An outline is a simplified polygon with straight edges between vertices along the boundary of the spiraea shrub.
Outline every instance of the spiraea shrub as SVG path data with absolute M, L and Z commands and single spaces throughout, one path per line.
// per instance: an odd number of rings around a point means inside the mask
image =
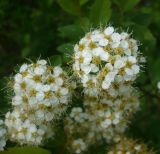
M 112 26 L 93 30 L 85 34 L 74 47 L 74 52 L 71 56 L 72 60 L 68 67 L 54 66 L 48 60 L 38 59 L 37 61 L 23 64 L 11 79 L 10 89 L 12 89 L 11 104 L 12 108 L 6 113 L 4 121 L 1 121 L 1 145 L 0 149 L 3 150 L 7 140 L 22 146 L 44 146 L 50 140 L 56 140 L 58 131 L 62 131 L 65 142 L 63 146 L 69 153 L 75 153 L 79 154 L 89 152 L 90 147 L 97 144 L 106 146 L 106 150 L 108 154 L 125 154 L 133 153 L 138 154 L 142 153 L 147 154 L 155 153 L 144 144 L 138 144 L 136 140 L 125 138 L 126 131 L 135 113 L 140 110 L 139 91 L 134 85 L 138 76 L 143 69 L 145 59 L 139 50 L 139 44 L 137 40 L 133 39 L 131 34 L 125 31 L 120 32 Z M 58 125 L 61 125 L 61 130 Z

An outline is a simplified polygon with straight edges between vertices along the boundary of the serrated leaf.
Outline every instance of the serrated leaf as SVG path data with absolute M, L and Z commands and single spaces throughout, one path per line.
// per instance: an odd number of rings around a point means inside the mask
M 91 8 L 91 13 L 90 18 L 92 22 L 95 26 L 99 26 L 100 24 L 105 25 L 103 24 L 107 24 L 108 20 L 110 19 L 111 13 L 111 4 L 110 0 L 96 0 L 92 7 Z
M 79 16 L 80 12 L 80 7 L 79 9 L 80 6 L 79 1 L 75 0 L 68 0 L 70 1 L 66 0 L 58 0 L 58 2 L 62 9 L 68 13 L 75 16 Z
M 1 152 L 0 153 L 1 154 L 50 154 L 52 153 L 47 150 L 41 148 L 35 147 L 15 147 L 13 148 L 9 148 L 8 150 Z

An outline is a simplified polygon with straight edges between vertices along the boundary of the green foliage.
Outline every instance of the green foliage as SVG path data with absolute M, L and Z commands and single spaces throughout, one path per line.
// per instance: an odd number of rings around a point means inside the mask
M 66 25 L 68 26 L 59 27 L 58 29 L 60 38 L 61 37 L 62 38 L 67 38 L 69 41 L 74 42 L 72 41 L 77 41 L 84 35 L 84 31 L 83 31 L 82 27 L 81 27 L 78 25 Z
M 10 148 L 6 151 L 0 152 L 0 154 L 50 154 L 52 153 L 47 150 L 41 148 L 33 147 L 13 147 L 15 148 Z
M 110 19 L 111 11 L 111 4 L 110 0 L 96 0 L 91 8 L 90 13 L 91 22 L 95 25 L 98 26 L 99 24 L 106 25 L 109 19 Z
M 129 127 L 128 135 L 141 139 L 148 143 L 159 153 L 160 137 L 159 128 L 160 130 L 160 102 L 159 93 L 157 93 L 156 85 L 159 80 L 160 82 L 160 34 L 159 36 L 160 28 L 160 4 L 159 0 L 102 0 L 43 0 L 39 1 L 27 0 L 22 1 L 20 0 L 13 1 L 9 0 L 1 0 L 0 3 L 0 78 L 0 100 L 1 116 L 2 118 L 10 105 L 10 100 L 8 100 L 8 95 L 5 85 L 7 78 L 14 73 L 14 68 L 26 61 L 26 58 L 35 59 L 38 57 L 49 59 L 52 65 L 66 65 L 67 62 L 71 60 L 74 44 L 77 43 L 80 38 L 93 27 L 97 27 L 108 24 L 113 25 L 121 30 L 124 30 L 133 33 L 133 37 L 140 41 L 140 45 L 139 47 L 143 55 L 147 57 L 147 62 L 144 69 L 145 73 L 142 73 L 137 82 L 137 86 L 140 90 L 142 99 L 141 100 L 142 110 L 136 115 L 130 128 Z M 54 144 L 56 141 L 50 141 L 46 146 L 51 152 L 56 153 L 67 153 L 61 143 L 62 137 L 57 137 L 58 148 L 63 152 L 59 152 Z M 46 151 L 40 151 L 43 149 L 33 149 L 19 148 L 22 154 L 29 153 L 50 153 Z M 96 150 L 91 150 L 91 154 L 104 153 L 106 147 L 96 147 Z M 17 148 L 15 148 L 3 153 L 17 153 Z
M 63 8 L 63 10 L 67 12 L 72 15 L 79 16 L 80 14 L 80 1 L 72 0 L 70 0 L 68 3 L 68 0 L 58 0 L 59 5 Z M 81 1 L 81 5 L 82 4 L 85 2 Z
M 49 60 L 51 64 L 51 65 L 55 66 L 63 64 L 62 63 L 62 57 L 59 55 L 53 55 L 55 56 L 51 56 L 49 59 Z
M 119 8 L 120 6 L 124 12 L 126 11 L 130 11 L 131 9 L 135 9 L 133 8 L 141 1 L 139 0 L 126 0 L 128 1 L 124 0 L 114 0 L 114 1 L 118 6 L 119 4 Z

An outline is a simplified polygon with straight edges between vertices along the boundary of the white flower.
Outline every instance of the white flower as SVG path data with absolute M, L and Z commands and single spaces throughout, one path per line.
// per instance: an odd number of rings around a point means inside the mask
M 140 57 L 140 62 L 142 63 L 146 63 L 146 58 L 144 57 Z
M 92 60 L 92 56 L 89 52 L 85 51 L 87 52 L 83 52 L 82 55 L 83 59 L 83 63 L 84 65 L 88 65 L 91 61 Z
M 102 88 L 104 89 L 108 89 L 111 84 L 111 81 L 105 82 L 107 81 L 103 81 L 102 84 Z
M 118 118 L 117 118 L 113 120 L 113 124 L 116 125 L 120 122 Z
M 4 128 L 4 124 L 3 120 L 0 120 L 0 151 L 3 151 L 5 146 L 6 146 L 6 142 L 7 138 L 6 139 L 7 135 L 7 131 L 5 127 Z
M 102 85 L 103 90 L 104 89 L 108 89 L 112 81 L 113 83 L 115 76 L 117 73 L 116 71 L 112 72 L 109 72 L 105 77 L 105 79 Z
M 134 65 L 130 68 L 126 68 L 125 71 L 127 74 L 128 75 L 132 76 L 133 75 L 138 74 L 140 69 L 138 65 Z
M 86 74 L 89 74 L 90 73 L 92 68 L 91 67 L 90 65 L 81 65 L 81 67 L 82 71 Z
M 107 52 L 103 51 L 100 53 L 100 56 L 102 60 L 102 61 L 106 61 L 107 62 L 109 58 L 109 54 Z
M 42 101 L 43 100 L 45 96 L 43 92 L 39 92 L 36 94 L 36 98 L 38 101 Z
M 133 64 L 132 69 L 134 73 L 134 74 L 138 74 L 140 70 L 140 67 L 138 65 L 134 65 Z
M 118 33 L 113 33 L 111 36 L 113 42 L 119 42 L 121 39 L 121 35 Z
M 107 119 L 101 123 L 101 126 L 104 128 L 106 128 L 111 125 L 112 122 L 111 119 Z
M 22 79 L 22 75 L 20 74 L 16 74 L 14 79 L 16 79 L 14 80 L 18 83 L 21 83 L 23 78 Z
M 97 42 L 103 38 L 103 34 L 101 34 L 97 29 L 97 33 L 91 33 L 94 35 L 91 35 L 91 40 Z
M 51 87 L 48 85 L 43 85 L 41 90 L 43 90 L 45 92 L 49 91 L 50 89 L 51 91 Z M 63 82 L 63 81 L 64 80 L 60 81 Z M 62 85 L 61 83 L 60 85 Z
M 28 66 L 27 64 L 23 64 L 20 68 L 20 72 L 23 73 L 21 72 L 27 71 L 25 70 L 29 67 Z
M 131 56 L 131 50 L 130 49 L 126 49 L 124 52 L 127 56 Z
M 45 72 L 45 68 L 40 66 L 39 66 L 35 68 L 34 73 L 37 75 L 41 75 Z
M 52 121 L 52 120 L 54 117 L 55 116 L 51 113 L 49 112 L 45 114 L 46 121 L 50 121 L 48 122 Z
M 63 72 L 62 68 L 58 66 L 57 66 L 55 67 L 54 68 L 54 76 L 57 77 Z
M 73 70 L 80 71 L 80 67 L 78 61 L 75 61 L 74 65 L 73 63 Z
M 120 42 L 120 46 L 124 49 L 128 49 L 129 45 L 127 41 L 123 40 Z
M 121 58 L 117 58 L 117 59 L 114 64 L 114 68 L 119 69 L 125 66 L 125 61 Z
M 137 62 L 136 58 L 133 56 L 129 56 L 128 59 L 129 62 L 133 63 L 133 64 Z
M 114 28 L 112 27 L 107 27 L 104 31 L 105 36 L 106 35 L 110 35 L 114 32 Z
M 84 141 L 82 139 L 78 139 L 73 141 L 73 146 L 75 147 L 75 151 L 77 154 L 82 153 L 85 149 L 86 151 L 86 146 Z
M 123 32 L 120 34 L 122 39 L 124 40 L 128 38 L 129 36 L 129 34 L 125 32 Z
M 39 60 L 38 59 L 37 64 L 44 65 L 48 64 L 47 63 L 47 61 L 45 60 Z
M 81 113 L 82 113 L 82 108 L 78 107 L 74 107 L 72 110 L 71 114 L 69 115 L 73 118 Z
M 60 78 L 56 78 L 55 80 L 55 84 L 58 86 L 62 86 L 64 82 L 62 78 L 58 77 Z
M 89 80 L 89 76 L 88 75 L 84 75 L 82 78 L 81 82 L 84 84 L 88 82 Z
M 120 43 L 121 42 L 112 42 L 111 45 L 112 48 L 115 49 L 119 47 Z
M 16 106 L 17 105 L 19 105 L 23 103 L 22 98 L 21 96 L 15 96 L 14 98 L 13 96 L 12 103 L 12 104 Z
M 137 143 L 137 141 L 129 138 L 127 138 L 123 136 L 118 139 L 116 144 L 114 145 L 113 146 L 109 152 L 107 153 L 110 154 L 121 154 L 125 153 L 126 154 L 130 154 L 134 153 L 136 154 L 140 153 L 145 154 L 152 154 L 156 153 L 154 152 L 147 147 L 148 146 L 143 143 Z
M 157 88 L 160 89 L 160 82 L 157 83 Z
M 67 95 L 69 91 L 67 88 L 62 88 L 61 87 L 60 92 L 62 95 Z
M 95 73 L 99 71 L 99 66 L 98 68 L 95 64 L 91 64 L 91 71 Z
M 103 38 L 104 39 L 99 40 L 99 44 L 100 46 L 104 46 L 108 45 L 108 40 Z
M 101 56 L 99 55 L 103 52 L 103 48 L 99 47 L 98 47 L 92 50 L 93 57 L 94 56 L 98 56 L 96 57 Z
M 39 111 L 35 111 L 37 112 L 35 113 L 37 117 L 42 119 L 43 117 L 44 119 L 45 115 L 44 111 L 38 110 Z

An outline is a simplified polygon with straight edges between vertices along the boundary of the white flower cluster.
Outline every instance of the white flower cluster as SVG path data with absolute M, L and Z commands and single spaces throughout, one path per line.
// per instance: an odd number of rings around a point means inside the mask
M 143 144 L 136 143 L 138 142 L 132 139 L 129 139 L 125 137 L 122 137 L 119 142 L 120 143 L 118 143 L 114 146 L 113 146 L 109 152 L 106 153 L 109 154 L 134 154 L 132 153 L 137 154 L 156 154 L 153 151 L 148 149 L 147 145 Z
M 88 147 L 93 144 L 100 143 L 103 139 L 104 141 L 109 143 L 111 142 L 115 142 L 119 139 L 121 134 L 123 134 L 131 117 L 139 108 L 139 102 L 135 90 L 131 88 L 133 87 L 124 86 L 123 87 L 119 87 L 119 89 L 112 89 L 119 95 L 115 95 L 114 92 L 110 94 L 105 91 L 101 91 L 101 92 L 98 97 L 85 95 L 85 98 L 83 104 L 83 109 L 80 107 L 76 107 L 72 108 L 72 110 L 69 116 L 65 120 L 65 130 L 68 137 L 68 141 L 70 144 L 68 147 L 70 150 L 75 152 L 77 151 L 81 151 L 80 154 L 83 151 L 87 150 Z M 80 140 L 81 142 L 85 143 L 85 147 L 81 148 L 81 146 L 78 147 L 73 144 L 76 140 Z M 120 88 L 125 88 L 121 91 L 122 89 Z
M 86 150 L 90 145 L 104 141 L 109 143 L 115 141 L 117 141 L 124 132 L 132 115 L 139 109 L 139 104 L 138 95 L 136 91 L 132 86 L 133 80 L 134 82 L 137 76 L 140 71 L 140 63 L 142 62 L 138 48 L 137 41 L 131 38 L 129 34 L 124 32 L 118 34 L 113 27 L 108 27 L 103 30 L 95 30 L 89 33 L 83 38 L 80 41 L 75 47 L 73 69 L 77 76 L 79 77 L 84 89 L 84 101 L 81 108 L 77 107 L 72 109 L 70 116 L 66 118 L 65 123 L 65 128 L 68 139 L 69 144 L 68 148 L 73 152 L 77 151 L 81 153 Z M 76 140 L 81 140 L 81 142 L 85 143 L 85 146 L 80 146 L 78 147 L 73 144 Z
M 25 144 L 38 145 L 42 144 L 44 139 L 51 137 L 53 134 L 52 128 L 52 124 L 53 120 L 59 118 L 62 113 L 67 109 L 71 96 L 69 81 L 69 77 L 67 75 L 60 66 L 54 67 L 47 65 L 47 61 L 43 60 L 39 60 L 35 63 L 29 64 L 23 64 L 20 69 L 18 73 L 14 76 L 14 84 L 13 89 L 15 94 L 12 100 L 13 111 L 6 114 L 6 118 L 5 123 L 8 129 L 9 136 L 10 140 L 15 141 L 21 144 Z
M 3 151 L 6 144 L 6 134 L 7 132 L 4 126 L 4 124 L 3 120 L 0 120 L 0 151 Z
M 73 145 L 74 148 L 75 146 L 75 151 L 74 149 L 75 153 L 80 153 L 86 149 L 86 145 L 82 139 L 76 139 L 78 140 L 74 140 Z
M 131 39 L 129 34 L 125 32 L 119 33 L 112 27 L 109 26 L 103 30 L 95 30 L 89 33 L 76 44 L 74 50 L 74 60 L 73 69 L 75 73 L 79 76 L 84 87 L 90 87 L 90 80 L 94 80 L 94 87 L 98 87 L 104 89 L 108 89 L 111 85 L 112 83 L 116 82 L 120 83 L 129 82 L 133 82 L 136 78 L 136 77 L 140 70 L 140 64 L 138 63 L 143 62 L 139 59 L 143 59 L 139 56 L 138 46 L 137 41 L 132 38 Z

